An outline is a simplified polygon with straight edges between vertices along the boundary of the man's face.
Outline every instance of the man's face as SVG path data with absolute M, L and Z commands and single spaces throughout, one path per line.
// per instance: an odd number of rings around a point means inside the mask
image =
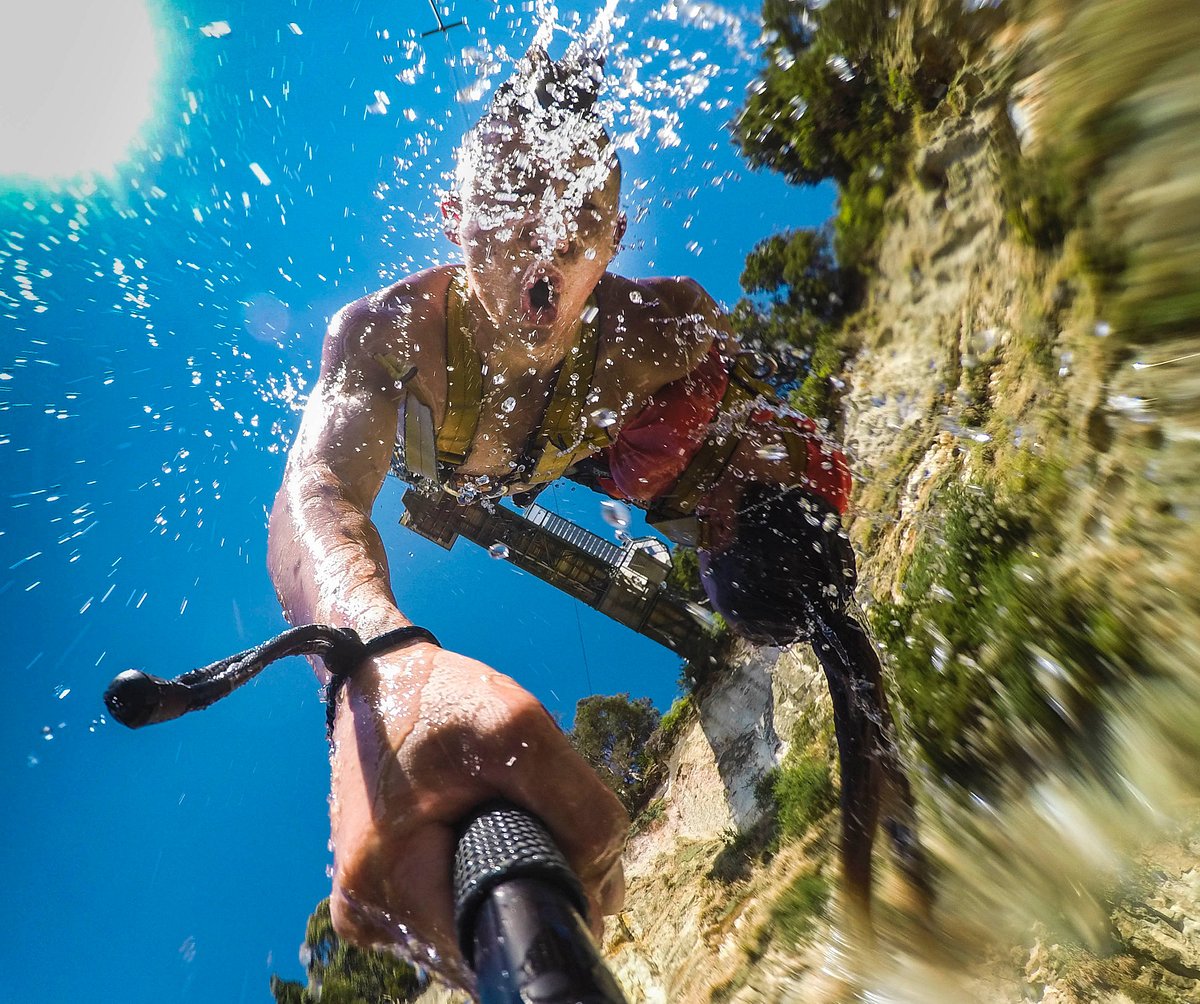
M 586 144 L 583 150 L 564 145 L 565 137 L 531 145 L 526 139 L 483 135 L 479 141 L 464 179 L 460 220 L 456 228 L 473 292 L 497 325 L 537 332 L 574 323 L 617 249 L 624 224 L 619 212 L 619 174 L 601 144 Z

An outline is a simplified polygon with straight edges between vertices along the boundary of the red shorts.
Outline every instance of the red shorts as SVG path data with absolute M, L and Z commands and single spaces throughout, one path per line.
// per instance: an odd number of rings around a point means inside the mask
M 648 504 L 669 493 L 703 444 L 718 413 L 729 382 L 729 363 L 714 344 L 703 362 L 685 377 L 661 388 L 635 417 L 625 424 L 616 440 L 606 451 L 610 478 L 600 478 L 601 485 L 611 496 Z M 810 419 L 780 413 L 768 407 L 751 412 L 749 420 L 758 423 L 787 422 L 799 433 L 806 447 L 804 470 L 788 470 L 786 476 L 792 484 L 799 483 L 842 513 L 846 511 L 851 483 L 848 466 L 843 453 L 827 445 Z

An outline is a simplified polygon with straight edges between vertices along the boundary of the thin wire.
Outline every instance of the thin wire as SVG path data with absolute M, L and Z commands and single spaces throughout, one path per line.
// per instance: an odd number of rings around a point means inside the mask
M 449 38 L 450 30 L 455 27 L 461 26 L 469 30 L 469 26 L 464 17 L 455 25 L 443 26 L 442 18 L 435 5 L 434 0 L 429 0 L 429 4 L 439 24 L 439 29 L 437 33 L 441 35 L 446 49 L 445 66 L 449 69 L 453 84 L 451 98 L 459 116 L 462 128 L 464 133 L 468 131 L 471 124 L 468 119 L 460 97 L 464 89 L 456 68 L 456 57 L 461 57 L 462 49 L 455 50 L 451 47 Z
M 590 696 L 595 693 L 590 674 L 590 668 L 587 656 L 579 608 L 581 601 L 573 597 L 572 607 L 574 611 L 576 620 L 581 652 L 588 692 Z M 555 499 L 555 508 L 560 509 L 560 502 L 558 492 L 558 484 L 556 480 L 551 486 Z

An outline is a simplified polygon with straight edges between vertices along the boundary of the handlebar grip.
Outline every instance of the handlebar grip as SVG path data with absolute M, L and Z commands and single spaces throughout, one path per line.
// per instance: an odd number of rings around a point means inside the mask
M 476 973 L 480 1004 L 626 1004 L 624 996 L 605 964 L 584 922 L 586 900 L 581 885 L 542 824 L 530 814 L 508 803 L 493 803 L 478 810 L 462 828 L 455 855 L 454 878 L 456 927 L 464 955 Z

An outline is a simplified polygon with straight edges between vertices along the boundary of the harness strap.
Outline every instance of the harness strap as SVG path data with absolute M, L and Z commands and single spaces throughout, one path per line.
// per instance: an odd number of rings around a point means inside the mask
M 585 403 L 592 388 L 598 352 L 598 328 L 594 294 L 588 298 L 584 322 L 578 342 L 570 350 L 559 371 L 554 390 L 540 428 L 534 438 L 535 447 L 530 453 L 532 467 L 523 480 L 532 485 L 547 484 L 557 479 L 579 459 L 610 444 L 607 430 L 594 424 L 589 427 L 584 413 Z
M 483 390 L 481 363 L 465 324 L 465 281 L 460 271 L 451 282 L 447 290 L 446 319 L 447 396 L 444 421 L 437 432 L 437 460 L 455 468 L 465 461 L 478 427 Z
M 533 435 L 527 456 L 531 468 L 521 479 L 529 485 L 545 484 L 557 479 L 577 460 L 610 444 L 607 430 L 587 423 L 584 408 L 593 383 L 598 349 L 598 327 L 594 295 L 588 300 L 580 336 L 561 366 L 540 429 Z M 483 394 L 482 366 L 465 322 L 466 288 L 461 272 L 451 282 L 447 292 L 446 316 L 447 402 L 443 424 L 436 434 L 437 462 L 454 468 L 465 462 L 478 428 Z M 419 443 L 428 435 L 428 430 L 406 420 L 404 434 Z

